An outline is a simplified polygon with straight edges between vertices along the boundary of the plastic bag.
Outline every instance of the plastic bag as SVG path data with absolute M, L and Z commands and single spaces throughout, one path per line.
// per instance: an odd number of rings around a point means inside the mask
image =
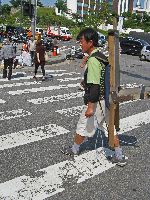
M 25 51 L 23 51 L 22 56 L 23 61 L 23 65 L 30 66 L 31 66 L 31 57 L 29 53 Z
M 47 52 L 45 52 L 45 61 L 48 61 L 49 59 Z

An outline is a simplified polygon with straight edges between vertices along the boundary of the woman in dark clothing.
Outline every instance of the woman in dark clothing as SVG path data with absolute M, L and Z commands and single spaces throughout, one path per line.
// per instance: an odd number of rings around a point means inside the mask
M 35 74 L 33 78 L 37 79 L 36 78 L 36 76 L 39 65 L 41 66 L 41 68 L 43 76 L 42 80 L 45 80 L 45 68 L 44 70 L 45 62 L 45 49 L 43 45 L 42 46 L 42 41 L 37 41 L 36 45 L 35 60 L 35 70 L 34 72 Z

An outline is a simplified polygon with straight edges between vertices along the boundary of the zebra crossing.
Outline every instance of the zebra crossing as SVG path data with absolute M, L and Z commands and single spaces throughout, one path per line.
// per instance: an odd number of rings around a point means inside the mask
M 17 151 L 19 160 L 25 160 L 26 165 L 23 163 L 19 164 L 15 163 L 16 169 L 12 168 L 10 162 L 7 167 L 4 174 L 0 173 L 0 199 L 9 200 L 39 200 L 51 198 L 55 200 L 55 195 L 64 193 L 69 188 L 71 183 L 75 186 L 82 183 L 86 183 L 86 180 L 91 180 L 106 171 L 114 168 L 115 164 L 110 163 L 106 158 L 106 155 L 112 155 L 112 151 L 102 146 L 85 151 L 78 156 L 73 158 L 64 157 L 58 149 L 65 144 L 64 143 L 68 144 L 75 130 L 75 124 L 83 107 L 82 97 L 84 92 L 79 91 L 78 87 L 82 78 L 78 72 L 58 69 L 45 71 L 52 74 L 54 81 L 38 82 L 31 80 L 31 76 L 24 74 L 24 77 L 18 77 L 7 82 L 0 79 L 0 91 L 1 95 L 0 104 L 0 123 L 1 121 L 0 130 L 0 160 L 1 168 L 3 168 L 5 162 L 9 159 L 13 162 L 15 162 L 15 157 L 13 156 Z M 121 118 L 120 123 L 120 129 L 119 134 L 127 133 L 146 125 L 150 124 L 150 110 L 139 111 L 137 108 L 137 113 Z M 137 101 L 135 102 L 129 102 L 120 105 L 123 109 L 127 104 L 131 105 L 140 103 Z M 37 154 L 36 150 L 37 148 L 41 150 Z M 36 166 L 32 168 L 32 161 Z M 46 157 L 41 157 L 40 158 L 40 153 Z M 47 164 L 46 158 L 49 162 Z M 27 151 L 30 150 L 31 154 Z

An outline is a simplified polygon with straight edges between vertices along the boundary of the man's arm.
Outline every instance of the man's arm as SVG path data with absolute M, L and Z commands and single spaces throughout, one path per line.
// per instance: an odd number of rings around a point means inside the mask
M 91 84 L 89 87 L 89 92 L 88 105 L 87 109 L 85 113 L 86 118 L 87 117 L 89 117 L 93 116 L 94 112 L 94 104 L 99 101 L 100 90 L 100 86 L 97 84 Z

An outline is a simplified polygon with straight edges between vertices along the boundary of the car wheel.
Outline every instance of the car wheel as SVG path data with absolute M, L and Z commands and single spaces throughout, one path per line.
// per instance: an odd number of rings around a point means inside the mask
M 140 58 L 141 61 L 145 61 L 146 59 L 145 55 L 141 55 Z

